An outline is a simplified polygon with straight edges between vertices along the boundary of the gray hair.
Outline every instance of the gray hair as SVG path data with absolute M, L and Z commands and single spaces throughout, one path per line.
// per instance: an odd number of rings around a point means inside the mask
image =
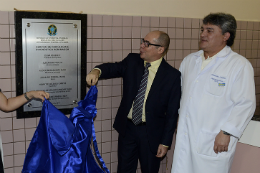
M 210 13 L 210 14 L 203 18 L 203 24 L 210 24 L 219 26 L 221 28 L 223 36 L 226 32 L 230 33 L 230 36 L 228 40 L 227 39 L 227 44 L 228 46 L 232 46 L 233 45 L 236 34 L 237 25 L 236 20 L 233 15 L 222 13 Z

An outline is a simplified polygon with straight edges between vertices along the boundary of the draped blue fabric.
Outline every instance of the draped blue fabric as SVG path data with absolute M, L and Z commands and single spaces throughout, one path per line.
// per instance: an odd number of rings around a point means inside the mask
M 95 107 L 97 98 L 97 90 L 96 86 L 92 86 L 84 99 L 78 103 L 78 107 L 74 108 L 71 113 L 70 118 L 68 118 L 56 108 L 47 100 L 44 101 L 42 109 L 40 121 L 31 142 L 26 155 L 23 168 L 22 173 L 109 173 L 109 172 L 98 150 L 95 133 L 93 119 L 96 115 L 97 111 Z

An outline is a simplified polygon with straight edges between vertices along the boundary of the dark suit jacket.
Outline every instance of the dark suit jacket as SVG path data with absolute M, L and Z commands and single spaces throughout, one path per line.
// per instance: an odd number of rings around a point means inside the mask
M 148 136 L 149 143 L 151 151 L 156 154 L 159 144 L 162 144 L 170 147 L 172 142 L 173 134 L 176 128 L 181 92 L 180 78 L 181 74 L 180 72 L 171 66 L 163 59 L 159 67 L 150 90 L 147 98 L 145 107 L 146 121 L 146 125 Z M 102 71 L 100 79 L 105 79 L 121 77 L 123 78 L 123 94 L 122 98 L 114 123 L 113 127 L 117 130 L 120 135 L 125 135 L 126 131 L 127 116 L 131 108 L 133 102 L 138 91 L 141 80 L 144 70 L 144 60 L 140 58 L 140 54 L 136 54 L 130 53 L 125 59 L 120 62 L 114 63 L 106 63 L 95 67 L 98 68 Z

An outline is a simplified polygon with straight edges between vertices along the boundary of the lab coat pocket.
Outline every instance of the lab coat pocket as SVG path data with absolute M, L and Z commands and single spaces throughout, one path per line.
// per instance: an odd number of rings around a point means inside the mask
M 217 134 L 218 133 L 213 133 L 202 130 L 201 130 L 198 136 L 197 145 L 197 153 L 203 155 L 214 157 L 218 156 L 217 155 L 214 151 L 213 149 L 214 145 L 215 138 Z
M 211 74 L 208 81 L 208 85 L 205 86 L 207 86 L 206 88 L 207 92 L 215 96 L 221 96 L 224 92 L 224 90 L 226 86 L 226 77 L 221 76 L 213 74 Z

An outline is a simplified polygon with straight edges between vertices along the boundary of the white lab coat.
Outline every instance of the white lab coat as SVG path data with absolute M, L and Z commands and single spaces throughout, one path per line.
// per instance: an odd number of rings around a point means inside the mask
M 226 46 L 216 56 L 202 71 L 201 69 L 202 61 L 201 54 L 203 54 L 203 50 L 191 54 L 186 57 L 181 64 L 180 69 L 182 76 L 182 95 L 179 113 L 179 119 L 177 133 L 177 137 L 171 173 L 228 173 L 230 169 L 233 159 L 237 142 L 253 115 L 255 110 L 255 89 L 253 68 L 248 60 L 240 55 L 232 51 L 230 47 Z M 215 137 L 222 130 L 232 134 L 228 148 L 228 152 L 224 152 L 216 154 L 213 149 Z

